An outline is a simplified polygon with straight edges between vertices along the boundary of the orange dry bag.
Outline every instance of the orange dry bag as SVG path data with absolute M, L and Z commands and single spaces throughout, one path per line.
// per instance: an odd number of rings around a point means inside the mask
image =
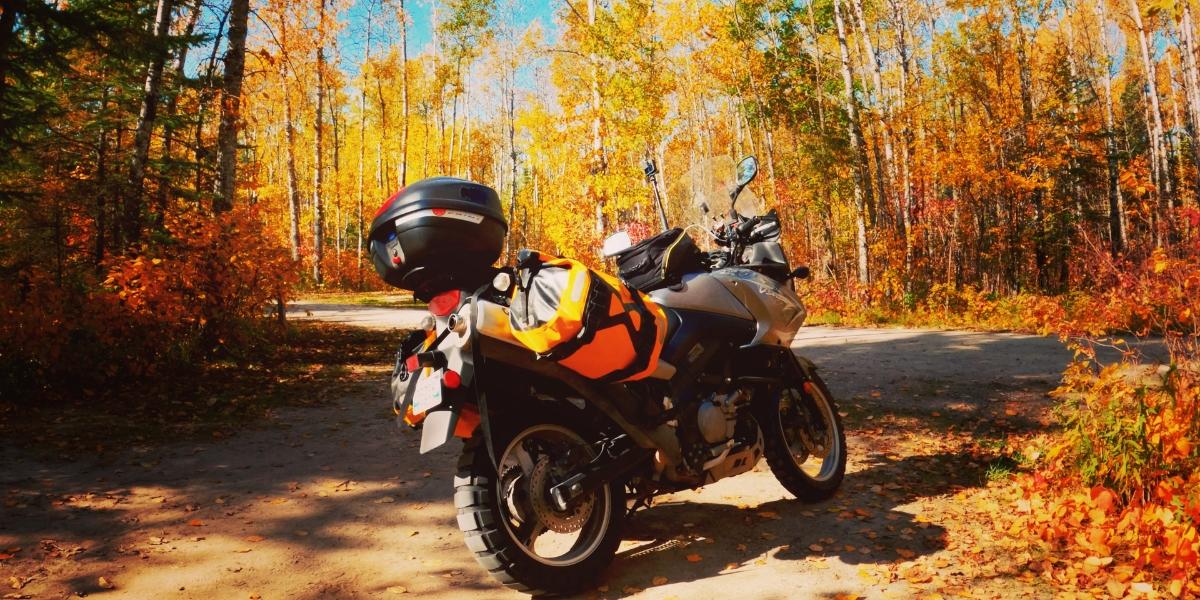
M 665 339 L 667 324 L 665 312 L 641 293 L 631 289 L 614 277 L 593 271 L 576 260 L 550 257 L 530 250 L 522 250 L 518 256 L 517 283 L 509 314 L 512 336 L 543 358 L 555 361 L 585 377 L 611 382 L 642 379 L 655 371 Z

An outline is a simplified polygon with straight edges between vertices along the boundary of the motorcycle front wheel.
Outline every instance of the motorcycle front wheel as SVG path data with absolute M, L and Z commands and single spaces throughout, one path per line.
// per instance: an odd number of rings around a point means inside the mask
M 840 486 L 845 474 L 847 455 L 845 435 L 835 401 L 825 384 L 816 373 L 789 382 L 758 407 L 757 416 L 764 433 L 764 454 L 771 471 L 782 485 L 797 498 L 806 502 L 817 502 L 830 498 Z
M 537 596 L 575 593 L 591 585 L 612 560 L 620 541 L 620 526 L 625 514 L 624 486 L 620 483 L 610 483 L 572 500 L 564 511 L 553 502 L 549 489 L 562 480 L 562 476 L 595 457 L 586 428 L 574 423 L 571 417 L 547 411 L 528 411 L 537 418 L 493 427 L 499 468 L 494 467 L 480 431 L 465 444 L 454 482 L 458 525 L 476 559 L 496 579 L 507 587 Z

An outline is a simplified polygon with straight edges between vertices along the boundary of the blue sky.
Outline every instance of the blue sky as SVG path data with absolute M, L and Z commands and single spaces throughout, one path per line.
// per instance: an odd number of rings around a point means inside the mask
M 339 17 L 345 25 L 338 40 L 342 50 L 342 69 L 351 76 L 357 72 L 357 65 L 361 63 L 365 52 L 366 22 L 369 7 L 373 2 L 377 11 L 381 0 L 355 0 L 354 5 Z M 409 13 L 408 46 L 410 56 L 415 56 L 429 48 L 433 38 L 433 23 L 438 4 L 437 0 L 406 0 L 406 8 Z M 512 1 L 518 28 L 523 29 L 534 21 L 539 21 L 549 40 L 556 37 L 554 14 L 564 0 L 495 0 L 498 6 L 503 7 Z M 374 53 L 386 51 L 389 43 L 377 39 L 372 43 Z M 392 13 L 397 0 L 387 0 L 393 5 L 387 12 Z M 394 31 L 396 27 L 394 20 L 389 25 Z
M 338 38 L 341 62 L 338 66 L 352 79 L 357 72 L 365 54 L 366 20 L 369 5 L 373 2 L 378 11 L 381 0 L 353 0 L 353 4 L 338 16 L 343 26 Z M 540 24 L 548 42 L 558 37 L 554 15 L 558 8 L 565 5 L 563 0 L 496 0 L 497 6 L 504 7 L 511 1 L 515 11 L 518 29 L 523 29 L 536 20 Z M 409 14 L 408 45 L 410 57 L 414 57 L 427 50 L 432 42 L 434 14 L 439 4 L 438 0 L 405 0 Z M 206 2 L 196 34 L 216 36 L 218 21 L 227 7 L 225 3 Z M 194 74 L 208 61 L 214 40 L 210 39 L 209 43 L 193 49 L 188 56 L 188 71 Z M 374 34 L 373 53 L 383 53 L 391 43 L 398 43 L 398 29 L 394 17 L 385 24 L 391 31 L 392 40 L 379 40 L 378 31 Z M 250 29 L 261 28 L 261 22 L 251 15 Z M 393 16 L 398 0 L 387 0 L 391 5 L 386 11 Z M 223 50 L 224 36 L 215 42 L 222 44 L 217 56 L 218 61 Z

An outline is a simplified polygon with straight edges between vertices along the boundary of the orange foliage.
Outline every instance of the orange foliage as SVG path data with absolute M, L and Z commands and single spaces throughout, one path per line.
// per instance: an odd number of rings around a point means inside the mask
M 1064 335 L 1097 334 L 1120 322 L 1138 332 L 1162 332 L 1170 350 L 1172 364 L 1154 371 L 1134 361 L 1134 356 L 1096 371 L 1087 359 L 1070 365 L 1056 394 L 1064 430 L 1046 449 L 1036 472 L 1020 481 L 1024 498 L 1019 505 L 1022 515 L 1008 531 L 1038 543 L 1053 555 L 1088 559 L 1084 567 L 1049 576 L 1054 582 L 1085 586 L 1106 584 L 1110 593 L 1121 597 L 1128 584 L 1156 580 L 1173 596 L 1200 595 L 1200 365 L 1197 361 L 1197 311 L 1200 307 L 1200 264 L 1192 257 L 1172 257 L 1157 249 L 1139 269 L 1117 275 L 1109 291 L 1084 301 L 1055 326 Z M 1095 355 L 1092 347 L 1081 343 L 1075 345 L 1084 360 Z
M 295 272 L 285 249 L 278 247 L 264 231 L 254 208 L 242 207 L 214 217 L 193 209 L 170 215 L 165 224 L 165 238 L 142 246 L 138 251 L 106 260 L 101 275 L 79 275 L 78 285 L 65 286 L 47 269 L 36 266 L 24 270 L 16 280 L 0 286 L 0 378 L 9 392 L 32 392 L 36 389 L 102 386 L 123 377 L 147 375 L 164 368 L 182 366 L 216 354 L 240 355 L 257 337 L 255 323 L 265 319 L 269 303 L 285 300 Z

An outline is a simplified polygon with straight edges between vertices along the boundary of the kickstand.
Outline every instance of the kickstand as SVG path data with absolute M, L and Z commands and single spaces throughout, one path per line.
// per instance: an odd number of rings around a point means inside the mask
M 632 506 L 627 510 L 626 517 L 627 518 L 631 517 L 635 512 L 641 508 L 648 508 L 652 505 L 653 497 L 651 494 L 644 494 L 639 495 L 634 501 Z

